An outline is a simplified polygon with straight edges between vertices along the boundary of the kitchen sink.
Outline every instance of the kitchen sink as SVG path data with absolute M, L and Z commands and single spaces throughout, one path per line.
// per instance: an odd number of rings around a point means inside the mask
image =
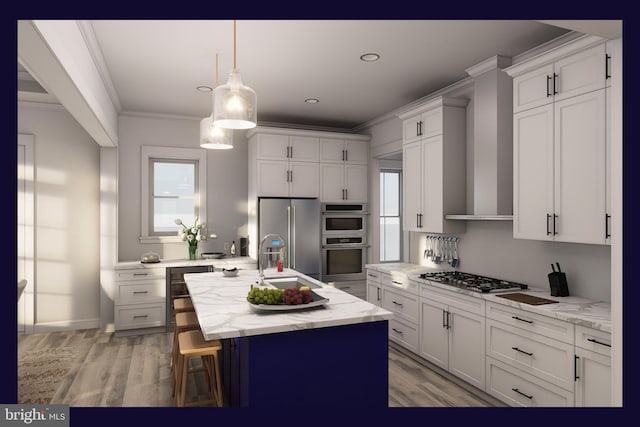
M 312 289 L 315 288 L 320 288 L 320 286 L 300 277 L 295 276 L 293 277 L 286 277 L 269 279 L 265 279 L 264 283 L 272 286 L 279 289 L 286 289 L 294 287 L 300 288 L 302 286 L 307 286 Z

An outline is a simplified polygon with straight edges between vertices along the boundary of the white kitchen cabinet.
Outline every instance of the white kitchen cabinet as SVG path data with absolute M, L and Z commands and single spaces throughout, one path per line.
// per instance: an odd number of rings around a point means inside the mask
M 366 300 L 369 302 L 378 306 L 382 306 L 382 296 L 381 273 L 375 270 L 369 269 L 367 270 L 366 293 Z
M 332 163 L 341 162 L 352 164 L 368 164 L 368 141 L 357 141 L 337 139 L 320 138 L 320 161 Z
M 418 353 L 419 339 L 419 327 L 418 286 L 412 282 L 403 274 L 392 272 L 391 274 L 383 273 L 381 276 L 382 307 L 394 313 L 394 318 L 389 321 L 389 340 L 394 342 L 415 353 Z
M 611 245 L 611 232 L 612 228 L 611 219 L 612 206 L 611 203 L 612 183 L 611 160 L 611 130 L 612 116 L 611 95 L 611 89 L 607 88 L 605 91 L 606 106 L 605 137 L 605 242 L 607 245 Z
M 485 339 L 484 335 L 485 327 L 484 303 L 482 299 L 462 295 L 437 289 L 427 285 L 421 285 L 420 292 L 419 355 L 429 361 L 453 374 L 480 389 L 485 390 Z
M 320 199 L 324 202 L 345 202 L 345 201 L 366 203 L 367 199 L 367 176 L 368 172 L 367 165 L 335 163 L 320 163 Z
M 166 305 L 165 280 L 165 267 L 133 269 L 116 270 L 115 275 L 115 286 L 114 319 L 116 331 L 157 327 L 165 326 L 165 309 Z
M 576 327 L 574 372 L 575 386 L 575 407 L 594 406 L 598 407 L 611 406 L 612 402 L 611 395 L 611 337 L 609 333 L 578 325 Z
M 514 113 L 537 107 L 596 90 L 604 88 L 606 83 L 607 60 L 604 43 L 597 45 L 563 57 L 544 65 L 539 65 L 532 70 L 518 74 L 513 80 L 513 101 Z M 536 62 L 542 62 L 537 57 Z M 524 68 L 520 64 L 518 68 Z
M 606 233 L 606 181 L 605 90 L 598 90 L 519 113 L 514 115 L 514 238 L 520 238 L 569 242 L 604 244 Z
M 458 213 L 465 210 L 466 202 L 466 113 L 465 108 L 468 100 L 440 97 L 430 102 L 398 115 L 403 121 L 403 227 L 405 231 L 445 233 L 464 232 L 465 222 L 444 219 L 445 215 Z
M 319 151 L 320 147 L 319 138 L 315 137 L 308 137 L 297 135 L 275 134 L 256 134 L 256 159 L 289 161 L 308 162 L 319 162 Z
M 263 160 L 258 160 L 256 163 L 257 187 L 259 196 L 282 197 L 319 197 L 319 164 L 307 162 L 295 162 Z

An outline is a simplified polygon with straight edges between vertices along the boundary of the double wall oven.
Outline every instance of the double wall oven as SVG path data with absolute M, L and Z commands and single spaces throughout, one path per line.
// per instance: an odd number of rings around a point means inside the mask
M 366 204 L 339 204 L 323 203 L 322 208 L 322 280 L 326 282 L 335 281 L 361 280 L 365 278 L 365 265 L 367 257 L 367 219 Z

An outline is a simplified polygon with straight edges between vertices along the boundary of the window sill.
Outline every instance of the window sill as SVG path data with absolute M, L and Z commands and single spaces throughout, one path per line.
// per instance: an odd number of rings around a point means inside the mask
M 170 243 L 183 243 L 182 239 L 176 235 L 177 236 L 140 236 L 138 241 L 142 244 L 147 244 Z

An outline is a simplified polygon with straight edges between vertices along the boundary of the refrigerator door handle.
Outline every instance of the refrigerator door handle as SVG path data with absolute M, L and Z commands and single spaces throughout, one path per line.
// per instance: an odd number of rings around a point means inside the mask
M 295 204 L 292 208 L 292 216 L 290 220 L 290 225 L 291 229 L 289 237 L 290 237 L 288 246 L 290 253 L 292 257 L 291 260 L 291 264 L 290 268 L 295 269 L 296 267 L 296 257 L 295 259 L 296 253 L 295 247 L 296 237 L 296 209 Z M 292 250 L 290 249 L 294 246 Z
M 291 258 L 291 210 L 291 206 L 287 206 L 287 236 L 289 239 L 289 241 L 287 245 L 287 266 L 292 267 L 289 265 L 289 261 Z

